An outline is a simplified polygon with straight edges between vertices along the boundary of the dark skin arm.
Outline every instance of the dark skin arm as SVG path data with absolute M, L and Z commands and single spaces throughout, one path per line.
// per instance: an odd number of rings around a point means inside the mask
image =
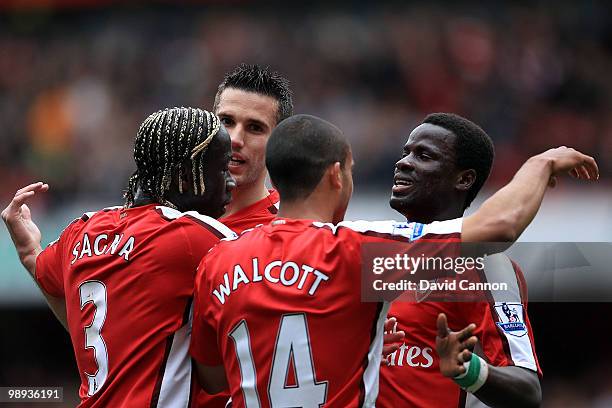
M 217 394 L 228 389 L 228 385 L 223 365 L 217 366 L 206 366 L 194 360 L 191 360 L 195 362 L 198 381 L 201 388 L 209 394 Z
M 483 402 L 492 407 L 539 407 L 542 399 L 541 388 L 538 376 L 535 372 L 524 368 L 514 366 L 498 367 L 488 365 L 488 377 L 485 383 L 474 395 Z M 476 326 L 472 324 L 459 332 L 451 332 L 447 324 L 447 320 L 445 314 L 439 314 L 437 323 L 438 334 L 436 338 L 436 349 L 440 359 L 440 372 L 447 377 L 452 378 L 464 372 L 463 362 L 471 360 L 472 355 L 471 349 L 477 340 L 474 336 L 469 337 Z
M 520 367 L 513 366 L 497 367 L 489 365 L 489 374 L 486 382 L 474 395 L 483 402 L 492 407 L 539 407 L 542 399 L 541 387 L 537 374 L 533 371 Z
M 572 177 L 587 180 L 597 180 L 599 176 L 598 168 L 594 159 L 571 148 L 559 147 L 530 158 L 519 170 L 515 175 L 512 181 L 484 202 L 480 208 L 473 214 L 463 219 L 462 242 L 515 242 L 521 234 L 533 220 L 541 204 L 548 186 L 554 187 L 557 181 L 555 177 L 569 172 Z

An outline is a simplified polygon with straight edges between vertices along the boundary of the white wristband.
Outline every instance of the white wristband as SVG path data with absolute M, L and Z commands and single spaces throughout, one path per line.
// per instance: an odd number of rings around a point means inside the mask
M 464 363 L 465 372 L 462 374 L 454 377 L 455 382 L 462 388 L 471 393 L 475 393 L 484 385 L 488 377 L 488 364 L 481 358 L 475 354 L 473 352 L 470 361 Z
M 466 388 L 466 391 L 472 393 L 472 394 L 476 392 L 485 384 L 488 377 L 488 363 L 478 356 L 476 356 L 480 361 L 480 371 L 477 379 L 474 384 Z

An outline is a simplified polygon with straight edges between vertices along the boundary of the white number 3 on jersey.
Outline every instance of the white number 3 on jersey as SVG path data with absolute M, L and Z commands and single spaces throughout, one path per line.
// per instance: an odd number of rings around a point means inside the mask
M 108 371 L 108 357 L 106 345 L 101 335 L 101 331 L 105 321 L 107 310 L 107 294 L 105 285 L 99 281 L 85 281 L 79 287 L 80 305 L 81 311 L 88 303 L 93 302 L 95 308 L 93 320 L 90 325 L 85 327 L 85 349 L 91 348 L 93 349 L 96 362 L 98 368 L 95 374 L 85 373 L 88 378 L 88 395 L 91 396 L 101 389 L 107 379 Z

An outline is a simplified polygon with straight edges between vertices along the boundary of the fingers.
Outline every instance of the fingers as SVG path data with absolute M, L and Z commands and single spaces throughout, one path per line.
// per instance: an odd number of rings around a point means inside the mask
M 590 156 L 585 155 L 584 162 L 584 166 L 587 172 L 592 180 L 598 180 L 599 178 L 599 171 L 598 166 L 594 158 Z
M 463 349 L 473 349 L 477 342 L 477 337 L 473 336 L 472 336 L 466 340 L 467 341 L 462 342 L 460 348 Z
M 580 165 L 574 169 L 579 176 L 578 179 L 588 180 L 590 179 L 590 175 L 586 168 L 582 165 Z
M 472 352 L 468 350 L 464 350 L 458 354 L 458 363 L 461 364 L 470 361 L 470 360 L 472 356 Z
M 589 180 L 597 180 L 599 177 L 599 171 L 598 166 L 594 158 L 573 149 L 570 149 L 575 153 L 577 165 L 569 172 L 572 176 L 580 179 Z
M 9 204 L 2 212 L 2 219 L 8 224 L 21 213 L 24 216 L 30 218 L 30 213 L 29 209 L 24 203 L 38 192 L 43 192 L 48 191 L 49 185 L 42 182 L 37 182 L 22 188 L 17 191 L 13 199 Z
M 394 317 L 392 317 L 385 320 L 384 328 L 385 332 L 390 332 L 394 331 L 394 327 L 395 329 L 397 324 L 397 319 Z
M 29 185 L 17 191 L 13 199 L 7 208 L 13 211 L 18 211 L 27 200 L 32 197 L 38 192 L 43 192 L 48 191 L 50 185 L 40 182 Z
M 36 182 L 38 183 L 33 183 L 29 185 L 18 190 L 15 195 L 16 196 L 26 192 L 38 190 L 43 191 L 47 191 L 49 187 L 48 184 L 41 182 Z
M 599 177 L 599 171 L 598 166 L 594 158 L 584 154 L 572 148 L 561 146 L 561 147 L 547 151 L 543 155 L 553 159 L 555 163 L 553 173 L 554 175 L 558 175 L 567 171 L 573 177 L 583 180 L 597 180 Z
M 384 345 L 382 351 L 383 357 L 387 358 L 386 357 L 396 351 L 399 350 L 399 345 L 395 344 L 391 344 L 389 345 Z
M 457 333 L 457 335 L 458 341 L 463 342 L 470 338 L 472 335 L 473 330 L 475 330 L 476 326 L 476 325 L 472 323 Z
M 399 332 L 389 333 L 385 334 L 383 340 L 384 344 L 402 342 L 405 338 L 405 332 L 403 331 L 397 331 Z
M 448 327 L 446 315 L 444 313 L 440 313 L 438 316 L 437 321 L 437 336 L 442 339 L 448 336 L 448 335 L 450 331 Z
M 35 191 L 29 191 L 25 192 L 15 196 L 7 208 L 8 212 L 9 210 L 9 215 L 11 215 L 19 212 L 19 209 L 24 205 L 26 201 L 35 195 Z

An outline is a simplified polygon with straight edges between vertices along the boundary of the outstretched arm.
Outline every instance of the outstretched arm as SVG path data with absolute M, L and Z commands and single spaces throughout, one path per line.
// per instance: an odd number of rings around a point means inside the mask
M 436 349 L 440 359 L 440 370 L 443 375 L 452 379 L 465 390 L 472 393 L 484 403 L 492 407 L 538 407 L 541 403 L 541 389 L 539 380 L 536 373 L 524 368 L 511 366 L 503 367 L 497 367 L 489 365 L 481 358 L 469 351 L 476 344 L 476 337 L 469 337 L 476 326 L 472 324 L 459 332 L 450 332 L 445 314 L 439 314 L 437 322 Z
M 27 186 L 17 191 L 11 203 L 2 211 L 2 218 L 6 225 L 21 262 L 28 271 L 45 297 L 51 309 L 63 326 L 67 329 L 66 310 L 65 299 L 52 296 L 45 291 L 36 280 L 36 259 L 42 251 L 41 242 L 41 234 L 39 229 L 36 224 L 32 221 L 30 209 L 25 203 L 37 193 L 48 191 L 49 185 L 39 182 Z
M 586 180 L 597 180 L 599 176 L 598 168 L 594 159 L 571 148 L 559 147 L 530 158 L 518 171 L 511 182 L 485 201 L 477 211 L 464 219 L 462 231 L 462 241 L 467 242 L 515 242 L 534 218 L 542 202 L 547 186 L 555 187 L 556 183 L 556 177 L 568 172 L 573 177 Z

